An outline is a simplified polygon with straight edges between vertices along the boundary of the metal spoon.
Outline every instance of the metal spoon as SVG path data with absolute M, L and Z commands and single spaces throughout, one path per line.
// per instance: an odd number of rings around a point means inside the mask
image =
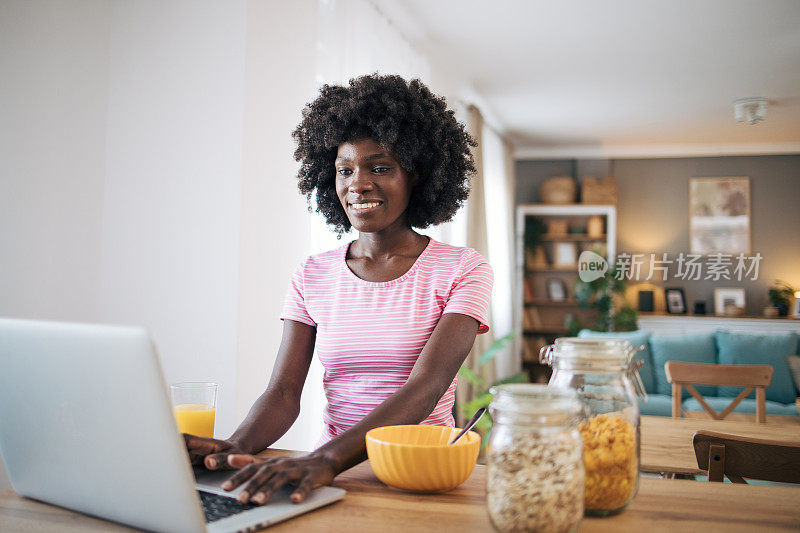
M 465 426 L 456 436 L 449 444 L 450 445 L 454 444 L 474 426 L 486 411 L 486 407 L 481 407 L 475 414 L 472 418 Z

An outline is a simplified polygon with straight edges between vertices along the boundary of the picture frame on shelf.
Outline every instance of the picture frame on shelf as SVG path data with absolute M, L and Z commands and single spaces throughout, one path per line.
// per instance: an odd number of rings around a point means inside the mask
M 669 314 L 686 314 L 687 310 L 686 301 L 684 291 L 682 288 L 666 288 L 665 293 L 666 309 Z
M 578 253 L 577 248 L 577 244 L 574 242 L 554 242 L 553 257 L 554 258 L 553 265 L 558 268 L 576 267 L 577 263 Z
M 730 287 L 726 288 L 714 288 L 714 311 L 716 315 L 733 316 L 744 314 L 745 304 L 745 289 L 740 287 Z
M 790 316 L 794 319 L 800 319 L 800 290 L 795 290 L 794 295 L 794 299 L 791 307 L 792 311 Z M 800 409 L 800 404 L 798 406 Z
M 638 290 L 638 311 L 643 312 L 654 312 L 654 290 Z
M 567 297 L 566 287 L 563 280 L 559 278 L 551 278 L 546 281 L 547 296 L 550 301 L 565 301 Z

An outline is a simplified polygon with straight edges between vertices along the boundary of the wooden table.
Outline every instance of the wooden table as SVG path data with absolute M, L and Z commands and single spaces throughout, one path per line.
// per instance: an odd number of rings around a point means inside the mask
M 738 419 L 715 420 L 698 418 L 676 418 L 651 416 L 641 416 L 641 469 L 646 472 L 665 472 L 698 474 L 704 472 L 698 468 L 691 438 L 700 429 L 749 437 L 792 442 L 800 442 L 800 424 L 786 422 L 784 425 L 777 419 L 772 419 L 774 423 L 763 424 L 758 424 L 753 421 Z M 780 417 L 792 419 L 800 417 Z
M 580 531 L 640 531 L 646 529 L 649 533 L 678 530 L 711 532 L 716 531 L 792 530 L 800 529 L 800 488 L 724 484 L 679 480 L 642 478 L 638 497 L 627 510 L 616 516 L 604 518 L 585 518 Z M 268 533 L 293 532 L 336 532 L 359 533 L 364 531 L 385 532 L 492 532 L 485 504 L 485 466 L 477 465 L 470 478 L 459 487 L 447 493 L 423 495 L 401 492 L 387 487 L 377 480 L 368 463 L 364 462 L 336 478 L 334 485 L 349 491 L 342 501 L 269 528 Z M 131 531 L 126 528 L 82 515 L 22 498 L 9 491 L 0 494 L 0 532 Z
M 800 426 L 800 416 L 778 415 L 766 414 L 766 425 L 771 426 L 777 425 L 788 426 Z M 755 423 L 755 415 L 751 414 L 734 412 L 727 415 L 724 420 L 729 421 L 751 422 Z M 712 419 L 708 413 L 704 411 L 684 411 L 684 417 L 689 418 L 701 419 L 708 420 Z

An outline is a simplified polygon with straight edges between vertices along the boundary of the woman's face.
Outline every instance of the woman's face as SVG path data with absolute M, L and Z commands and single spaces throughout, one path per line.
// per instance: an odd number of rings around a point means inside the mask
M 408 173 L 403 169 L 390 151 L 373 140 L 368 138 L 340 144 L 335 162 L 337 194 L 351 224 L 358 231 L 364 233 L 375 233 L 390 229 L 403 229 L 408 227 L 406 220 L 406 211 L 413 186 L 416 182 L 416 176 Z

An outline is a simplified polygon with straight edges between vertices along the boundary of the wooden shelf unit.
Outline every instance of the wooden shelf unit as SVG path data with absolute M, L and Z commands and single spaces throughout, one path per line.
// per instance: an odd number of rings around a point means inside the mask
M 556 243 L 563 242 L 576 243 L 578 257 L 583 250 L 592 250 L 595 243 L 601 243 L 607 260 L 612 263 L 616 255 L 616 208 L 612 205 L 569 204 L 565 205 L 533 204 L 517 205 L 516 216 L 516 261 L 515 318 L 516 328 L 520 333 L 516 339 L 515 352 L 519 357 L 520 366 L 528 371 L 532 381 L 541 381 L 549 376 L 550 369 L 538 364 L 538 348 L 542 343 L 551 344 L 557 337 L 567 335 L 565 321 L 570 314 L 577 317 L 584 324 L 589 325 L 593 318 L 593 311 L 581 309 L 574 295 L 574 283 L 578 275 L 578 265 L 567 267 L 550 265 L 533 267 L 526 265 L 526 253 L 524 246 L 526 217 L 538 217 L 545 222 L 549 219 L 567 220 L 569 224 L 584 224 L 589 217 L 597 215 L 604 219 L 605 233 L 600 237 L 590 237 L 585 234 L 570 233 L 555 235 L 546 233 L 541 236 L 540 245 L 544 247 L 551 263 L 554 258 L 553 249 Z M 567 292 L 566 300 L 551 300 L 547 295 L 546 288 L 547 280 L 552 278 L 562 279 Z M 531 291 L 526 291 L 526 280 Z
M 541 236 L 542 241 L 555 241 L 572 242 L 570 241 L 579 242 L 605 242 L 607 238 L 606 234 L 598 237 L 594 237 L 583 234 L 569 234 L 557 235 L 545 234 Z
M 547 273 L 564 273 L 577 274 L 577 264 L 570 267 L 538 267 L 526 268 L 526 274 Z

